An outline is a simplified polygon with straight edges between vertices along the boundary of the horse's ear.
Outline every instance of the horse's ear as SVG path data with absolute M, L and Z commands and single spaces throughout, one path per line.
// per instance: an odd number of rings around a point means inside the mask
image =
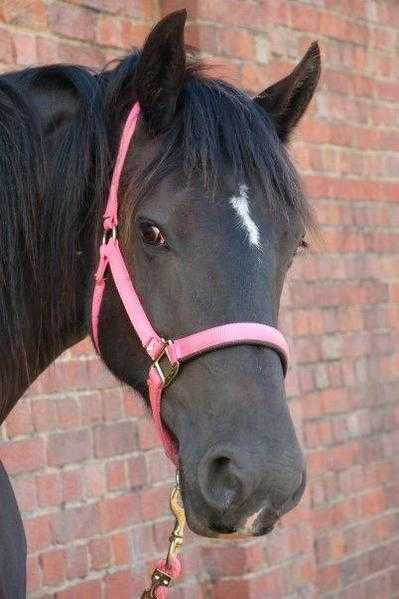
M 305 112 L 313 96 L 320 76 L 321 68 L 320 51 L 318 43 L 314 41 L 300 62 L 289 75 L 268 88 L 254 99 L 272 118 L 276 126 L 279 137 L 283 142 L 287 141 L 291 132 L 295 127 Z
M 186 9 L 168 15 L 157 24 L 148 37 L 141 53 L 136 72 L 135 82 L 138 100 L 141 106 L 144 119 L 151 133 L 157 134 L 167 129 L 170 125 L 176 113 L 176 104 L 184 82 L 186 63 L 186 57 L 184 41 L 184 29 L 187 16 Z

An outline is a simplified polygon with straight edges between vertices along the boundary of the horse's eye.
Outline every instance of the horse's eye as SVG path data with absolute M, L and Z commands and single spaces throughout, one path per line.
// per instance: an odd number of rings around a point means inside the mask
M 141 222 L 140 225 L 140 231 L 143 242 L 148 245 L 157 246 L 166 246 L 166 241 L 162 233 L 158 227 L 152 223 L 148 222 Z

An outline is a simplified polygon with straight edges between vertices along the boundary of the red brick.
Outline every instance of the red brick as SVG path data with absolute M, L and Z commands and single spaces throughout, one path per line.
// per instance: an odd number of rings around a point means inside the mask
M 125 488 L 127 483 L 126 468 L 124 460 L 117 460 L 106 464 L 106 474 L 107 490 L 111 491 Z
M 68 398 L 63 398 L 57 402 L 57 406 L 58 426 L 63 429 L 70 429 L 78 427 L 80 423 L 80 419 L 79 408 L 76 400 Z
M 36 46 L 37 61 L 42 64 L 48 64 L 54 60 L 59 61 L 58 50 L 58 43 L 55 39 L 39 36 L 35 38 Z
M 135 393 L 130 390 L 124 390 L 123 396 L 124 412 L 126 417 L 138 417 L 142 416 L 146 413 L 146 409 L 145 404 L 143 400 L 138 393 Z
M 31 556 L 33 557 L 28 557 L 27 562 L 27 589 L 28 593 L 32 593 L 40 588 L 41 580 L 40 568 L 39 564 L 39 560 L 37 556 Z
M 106 576 L 105 581 L 106 592 L 105 595 L 106 599 L 113 599 L 114 597 L 118 597 L 118 599 L 131 599 L 131 597 L 135 596 L 138 591 L 137 587 L 135 588 L 132 575 L 130 571 L 122 571 Z
M 357 457 L 357 444 L 350 442 L 338 446 L 331 449 L 329 453 L 328 460 L 329 465 L 331 470 L 340 470 L 349 468 L 356 461 Z
M 56 406 L 54 401 L 50 399 L 36 399 L 32 401 L 31 407 L 32 413 L 32 418 L 35 430 L 39 432 L 51 430 L 56 427 L 57 421 Z
M 78 343 L 71 348 L 71 352 L 72 356 L 84 356 L 92 354 L 93 350 L 93 345 L 91 341 L 90 337 L 86 337 L 84 340 Z M 99 4 L 98 8 L 102 8 L 101 7 L 102 0 L 97 0 L 98 4 Z
M 12 438 L 19 435 L 26 435 L 32 432 L 33 428 L 31 414 L 30 402 L 22 399 L 13 409 L 11 413 L 7 416 L 6 423 L 6 429 L 8 438 Z
M 4 30 L 0 28 L 0 62 L 7 64 L 12 64 L 14 60 L 14 56 L 12 40 L 11 34 Z
M 45 456 L 45 445 L 43 439 L 39 438 L 26 438 L 28 439 L 0 445 L 0 458 L 9 474 L 15 474 L 37 470 L 43 467 L 46 463 Z
M 60 475 L 57 473 L 50 474 L 42 474 L 36 477 L 36 484 L 39 507 L 46 507 L 59 505 L 62 501 L 63 497 L 62 490 L 62 483 Z
M 78 46 L 72 42 L 63 41 L 59 42 L 57 53 L 61 62 L 73 64 L 78 62 L 79 64 L 92 69 L 103 69 L 107 61 L 105 54 L 98 48 L 90 45 Z M 91 360 L 86 362 L 87 365 L 93 365 L 93 368 L 88 368 L 86 374 L 84 369 L 79 364 L 71 369 L 71 373 L 68 378 L 73 387 L 79 389 L 85 389 L 84 379 L 88 380 L 90 376 L 91 383 L 86 388 L 94 387 L 94 390 L 97 386 L 96 382 L 96 361 Z M 107 381 L 111 378 L 104 369 L 103 377 L 104 381 L 103 383 L 99 377 L 97 380 L 101 386 L 107 386 Z M 60 385 L 62 382 L 62 377 L 60 376 Z
M 37 63 L 36 41 L 34 36 L 20 33 L 19 34 L 15 33 L 14 36 L 14 41 L 15 57 L 17 65 L 28 66 Z
M 75 6 L 75 7 L 68 5 L 59 3 L 55 3 L 48 6 L 49 16 L 49 23 L 52 31 L 65 36 L 83 40 L 93 41 L 95 36 L 95 31 L 96 21 L 94 13 L 88 10 Z
M 134 4 L 130 5 L 126 5 L 123 1 L 119 0 L 111 0 L 109 4 L 115 3 L 123 13 L 136 19 L 153 20 L 159 9 L 157 0 L 137 0 Z
M 236 576 L 242 576 L 248 573 L 254 572 L 259 569 L 264 563 L 264 555 L 261 546 L 238 547 L 233 545 L 228 546 L 203 548 L 202 555 L 204 559 L 204 565 L 209 573 L 214 578 Z
M 46 391 L 46 393 L 63 393 L 66 381 L 70 390 L 86 390 L 89 388 L 94 390 L 108 388 L 115 384 L 115 380 L 109 372 L 102 365 L 97 358 L 93 357 L 91 359 L 81 360 L 70 360 L 55 362 L 53 366 L 42 374 L 32 387 L 35 393 Z M 86 47 L 79 47 L 74 44 L 75 54 L 76 59 L 79 55 L 83 57 L 87 51 Z M 60 43 L 58 53 L 61 60 L 71 59 L 71 56 L 65 56 L 63 52 L 64 45 Z M 95 48 L 91 48 L 91 54 L 96 56 L 98 52 Z
M 3 20 L 15 26 L 20 26 L 35 29 L 44 29 L 47 25 L 47 21 L 46 6 L 44 0 L 29 0 L 29 10 L 27 10 L 26 1 L 6 2 L 0 9 L 0 20 Z
M 87 428 L 64 433 L 54 434 L 49 437 L 47 453 L 48 453 L 48 463 L 52 466 L 62 466 L 66 464 L 83 461 L 91 456 L 91 443 L 90 434 Z
M 99 599 L 101 596 L 101 580 L 91 580 L 93 581 L 84 582 L 71 586 L 66 590 L 61 591 L 57 592 L 57 599 Z
M 89 566 L 88 561 L 88 548 L 84 545 L 73 546 L 67 550 L 67 554 L 66 558 L 67 562 L 67 578 L 71 580 L 78 578 L 83 578 L 87 575 Z
M 128 459 L 128 463 L 129 480 L 131 488 L 135 488 L 140 487 L 146 484 L 147 480 L 147 473 L 146 464 L 145 460 L 143 456 L 139 456 Z
M 113 391 L 104 391 L 103 396 L 103 407 L 104 419 L 107 421 L 120 420 L 123 416 L 123 407 L 122 394 L 118 391 L 111 390 Z
M 28 478 L 18 478 L 13 481 L 13 486 L 14 490 L 20 510 L 22 510 L 26 512 L 30 512 L 36 510 L 38 506 L 37 491 L 37 486 L 35 480 L 33 476 L 29 476 Z
M 151 484 L 158 483 L 173 479 L 175 475 L 175 468 L 166 457 L 162 450 L 148 454 L 147 459 L 147 464 L 149 481 Z M 129 465 L 131 476 L 131 480 L 141 480 L 138 476 L 139 465 L 130 460 Z
M 223 580 L 223 579 L 215 582 L 213 590 L 213 595 L 214 599 L 221 599 L 224 597 L 230 597 L 233 599 L 238 599 L 251 596 L 251 588 L 253 583 L 249 580 Z M 266 592 L 266 588 L 262 588 L 262 592 Z
M 322 312 L 314 310 L 299 310 L 294 312 L 294 330 L 297 335 L 322 334 L 324 330 Z
M 168 523 L 162 522 L 163 526 L 161 532 L 159 532 L 160 525 L 154 524 L 156 525 L 142 523 L 134 527 L 132 536 L 133 546 L 133 550 L 138 552 L 141 556 L 150 556 L 158 553 L 162 553 L 168 544 L 168 540 L 170 536 L 170 532 L 172 528 L 170 520 Z M 162 538 L 160 533 L 164 533 Z
M 97 533 L 100 529 L 100 521 L 99 512 L 96 505 L 91 504 L 81 507 L 68 508 L 63 511 L 56 514 L 54 520 L 54 534 L 57 542 L 61 544 L 65 544 L 78 539 L 86 539 Z
M 49 516 L 36 516 L 24 522 L 29 551 L 33 553 L 39 550 L 42 550 L 48 547 L 51 543 L 52 539 L 51 524 L 51 520 Z
M 366 494 L 361 497 L 361 508 L 363 513 L 365 517 L 376 515 L 382 513 L 386 510 L 387 506 L 387 499 L 385 495 L 383 490 L 379 489 L 377 490 Z
M 290 6 L 290 16 L 291 26 L 295 29 L 303 30 L 307 32 L 319 34 L 320 26 L 321 12 L 316 8 L 309 5 L 296 5 L 294 4 Z
M 143 490 L 140 494 L 140 500 L 142 516 L 145 521 L 157 518 L 168 513 L 169 505 L 168 506 L 170 491 L 170 489 L 167 485 L 162 487 L 155 487 Z
M 92 463 L 94 464 L 89 464 L 84 467 L 83 476 L 82 476 L 84 488 L 84 495 L 87 497 L 98 497 L 102 495 L 105 491 L 105 478 L 104 465 L 100 463 Z
M 140 521 L 141 516 L 140 505 L 138 497 L 134 495 L 123 495 L 101 501 L 99 505 L 101 524 L 101 529 L 105 532 L 110 532 L 116 529 L 120 529 Z
M 63 501 L 67 503 L 76 501 L 80 500 L 83 493 L 83 488 L 81 475 L 80 471 L 67 471 L 62 473 L 62 487 Z
M 91 563 L 92 567 L 96 570 L 101 570 L 105 568 L 110 565 L 111 559 L 111 544 L 109 538 L 97 538 L 92 540 L 89 544 L 89 548 L 91 559 Z
M 115 565 L 123 565 L 131 563 L 132 556 L 131 555 L 131 550 L 129 540 L 126 532 L 120 532 L 112 535 L 111 540 L 112 549 L 113 553 L 113 558 Z
M 131 452 L 137 448 L 136 431 L 134 424 L 128 421 L 124 421 L 102 426 L 97 426 L 94 431 L 94 444 L 96 457 L 102 458 Z
M 87 424 L 89 425 L 94 424 L 103 420 L 103 411 L 102 398 L 100 393 L 90 393 L 80 397 L 81 414 L 82 424 Z
M 319 569 L 317 576 L 318 588 L 321 592 L 326 592 L 335 590 L 338 588 L 340 580 L 339 569 L 339 565 L 332 565 Z
M 43 574 L 43 584 L 49 586 L 61 583 L 65 580 L 65 552 L 62 550 L 53 550 L 42 554 L 41 554 L 39 558 Z
M 153 421 L 149 419 L 142 419 L 139 423 L 138 431 L 139 439 L 139 443 L 140 449 L 144 450 L 148 449 L 152 449 L 159 446 L 160 444 L 159 438 L 154 425 Z
M 122 24 L 121 20 L 109 15 L 102 15 L 99 20 L 97 30 L 96 36 L 96 40 L 99 44 L 107 46 L 119 47 L 123 48 L 124 44 L 122 38 Z
M 395 301 L 399 302 L 399 282 L 397 283 L 393 283 L 392 286 L 392 299 Z

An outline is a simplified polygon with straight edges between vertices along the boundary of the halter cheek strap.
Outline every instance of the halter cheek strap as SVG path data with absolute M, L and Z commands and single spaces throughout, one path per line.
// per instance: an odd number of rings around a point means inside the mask
M 104 218 L 104 235 L 100 250 L 100 258 L 96 275 L 92 303 L 92 335 L 96 349 L 100 353 L 98 332 L 99 317 L 105 286 L 104 272 L 109 268 L 121 299 L 131 323 L 144 349 L 152 361 L 147 380 L 150 400 L 154 421 L 164 446 L 166 455 L 176 464 L 178 459 L 176 446 L 168 430 L 163 424 L 161 416 L 161 404 L 162 392 L 174 379 L 177 375 L 181 364 L 203 353 L 229 346 L 241 344 L 248 344 L 264 346 L 276 351 L 280 357 L 285 375 L 287 369 L 289 352 L 287 343 L 280 331 L 268 325 L 250 322 L 225 324 L 172 340 L 165 340 L 157 334 L 147 316 L 133 285 L 120 249 L 117 237 L 118 211 L 118 191 L 121 174 L 126 157 L 137 123 L 140 112 L 140 108 L 137 102 L 131 111 L 124 127 L 112 180 L 108 201 Z

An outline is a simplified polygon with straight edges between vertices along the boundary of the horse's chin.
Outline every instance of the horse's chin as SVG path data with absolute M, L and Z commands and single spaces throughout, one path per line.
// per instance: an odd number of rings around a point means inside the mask
M 242 528 L 236 531 L 228 533 L 213 533 L 212 537 L 217 539 L 224 540 L 232 541 L 236 540 L 252 538 L 257 537 L 264 536 L 270 533 L 274 530 L 274 523 L 260 528 L 254 526 L 250 528 Z
M 193 533 L 208 538 L 233 541 L 236 540 L 252 538 L 267 535 L 273 531 L 279 519 L 270 520 L 266 510 L 263 508 L 250 517 L 245 519 L 236 526 L 229 526 L 213 521 L 210 525 L 209 522 L 203 521 L 198 518 L 188 510 L 186 512 L 188 526 Z

